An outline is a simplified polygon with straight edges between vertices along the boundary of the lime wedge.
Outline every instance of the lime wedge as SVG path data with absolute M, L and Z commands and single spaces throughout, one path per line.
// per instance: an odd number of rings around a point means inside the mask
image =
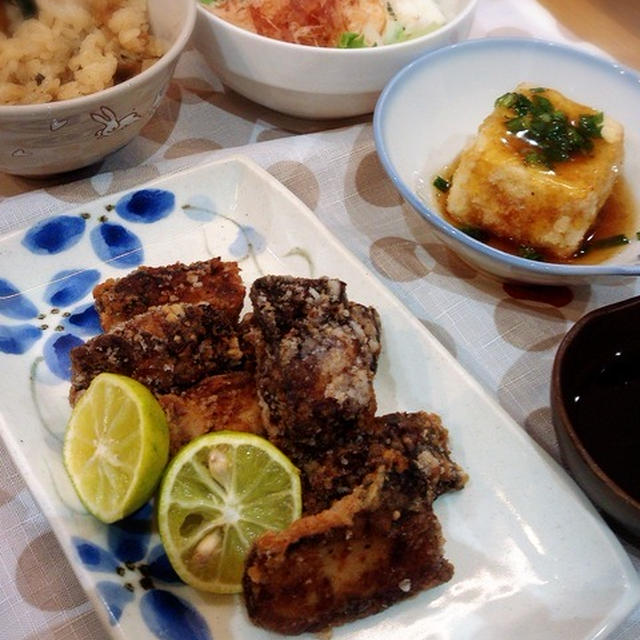
M 170 463 L 161 482 L 157 508 L 159 531 L 167 554 L 174 569 L 185 582 L 198 589 L 218 593 L 240 592 L 245 559 L 254 540 L 267 530 L 282 530 L 301 515 L 301 492 L 299 472 L 286 456 L 264 438 L 248 433 L 220 431 L 201 436 L 184 447 Z
M 110 523 L 129 515 L 144 504 L 152 496 L 168 460 L 169 434 L 166 418 L 158 402 L 147 388 L 131 378 L 109 373 L 102 373 L 95 377 L 74 408 L 67 426 L 63 450 L 64 464 L 79 497 L 89 512 L 103 522 Z

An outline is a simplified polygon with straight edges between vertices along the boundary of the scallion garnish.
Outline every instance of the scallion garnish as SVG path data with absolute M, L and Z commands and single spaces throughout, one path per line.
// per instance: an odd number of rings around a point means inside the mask
M 343 32 L 340 37 L 338 44 L 338 48 L 361 48 L 366 47 L 365 39 L 364 38 L 364 34 L 361 34 L 353 32 Z
M 527 164 L 532 165 L 545 165 L 545 159 L 541 154 L 536 151 L 530 151 L 524 155 L 524 159 Z
M 588 241 L 582 246 L 580 253 L 585 253 L 591 250 L 609 248 L 629 244 L 629 238 L 624 234 L 618 234 Z
M 544 256 L 534 248 L 530 246 L 525 245 L 521 245 L 518 249 L 518 255 L 523 258 L 536 261 L 544 261 Z
M 495 101 L 495 105 L 510 110 L 514 115 L 505 119 L 505 126 L 508 131 L 527 141 L 536 148 L 535 156 L 532 156 L 530 150 L 523 150 L 524 161 L 530 164 L 534 161 L 552 169 L 555 163 L 568 160 L 577 153 L 588 153 L 593 147 L 593 138 L 600 138 L 604 117 L 602 112 L 589 115 L 581 114 L 575 123 L 570 121 L 565 113 L 555 108 L 550 100 L 541 94 L 545 89 L 539 88 L 531 91 L 531 99 L 522 93 L 510 92 L 502 95 Z
M 434 187 L 443 192 L 447 192 L 450 189 L 451 183 L 447 180 L 440 176 L 437 176 L 432 183 Z
M 593 115 L 581 115 L 578 120 L 577 130 L 587 136 L 592 137 L 602 137 L 601 131 L 604 117 L 602 111 Z

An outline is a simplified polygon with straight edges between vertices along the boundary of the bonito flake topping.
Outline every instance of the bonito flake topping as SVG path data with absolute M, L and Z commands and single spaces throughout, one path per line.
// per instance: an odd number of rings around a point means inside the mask
M 425 34 L 438 28 L 446 22 L 446 18 L 437 0 L 212 0 L 202 0 L 214 14 L 240 27 L 271 38 L 293 43 L 315 46 L 351 48 L 376 46 L 399 42 Z

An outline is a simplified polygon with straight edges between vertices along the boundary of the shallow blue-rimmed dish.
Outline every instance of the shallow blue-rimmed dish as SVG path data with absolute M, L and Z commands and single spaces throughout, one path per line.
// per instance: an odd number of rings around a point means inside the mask
M 483 272 L 501 279 L 548 285 L 619 282 L 620 278 L 640 275 L 640 243 L 634 235 L 622 251 L 598 264 L 561 264 L 528 260 L 493 248 L 465 234 L 443 219 L 434 203 L 431 183 L 434 176 L 454 160 L 476 131 L 479 124 L 491 111 L 496 98 L 523 82 L 557 89 L 573 100 L 601 110 L 624 125 L 625 132 L 625 159 L 622 175 L 630 190 L 636 213 L 640 210 L 640 75 L 631 69 L 568 46 L 539 40 L 511 38 L 498 38 L 467 41 L 425 54 L 408 65 L 395 75 L 382 92 L 374 113 L 374 133 L 377 152 L 386 171 L 401 194 L 432 226 L 439 238 L 462 258 Z

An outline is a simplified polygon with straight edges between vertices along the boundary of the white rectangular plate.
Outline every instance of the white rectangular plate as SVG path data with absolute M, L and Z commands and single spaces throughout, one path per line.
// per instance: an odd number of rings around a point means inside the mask
M 77 500 L 61 464 L 61 441 L 69 412 L 65 374 L 67 348 L 93 331 L 90 290 L 95 281 L 122 275 L 138 264 L 158 265 L 199 260 L 214 256 L 238 260 L 248 286 L 259 274 L 327 275 L 345 280 L 350 300 L 375 305 L 382 319 L 384 344 L 376 381 L 380 412 L 424 409 L 439 413 L 450 432 L 453 456 L 471 476 L 465 490 L 438 498 L 436 508 L 446 539 L 446 555 L 456 568 L 452 581 L 394 606 L 382 613 L 335 629 L 333 640 L 505 639 L 561 638 L 565 640 L 597 638 L 613 629 L 640 600 L 638 577 L 621 546 L 570 479 L 479 386 L 392 294 L 336 241 L 307 208 L 270 175 L 243 158 L 231 158 L 160 179 L 137 190 L 103 198 L 86 207 L 1 239 L 2 271 L 0 293 L 1 432 L 17 464 L 49 520 L 81 582 L 115 638 L 251 640 L 280 637 L 250 625 L 241 598 L 205 595 L 171 579 L 148 508 L 120 526 L 103 526 L 85 513 Z M 128 246 L 127 257 L 108 260 Z

